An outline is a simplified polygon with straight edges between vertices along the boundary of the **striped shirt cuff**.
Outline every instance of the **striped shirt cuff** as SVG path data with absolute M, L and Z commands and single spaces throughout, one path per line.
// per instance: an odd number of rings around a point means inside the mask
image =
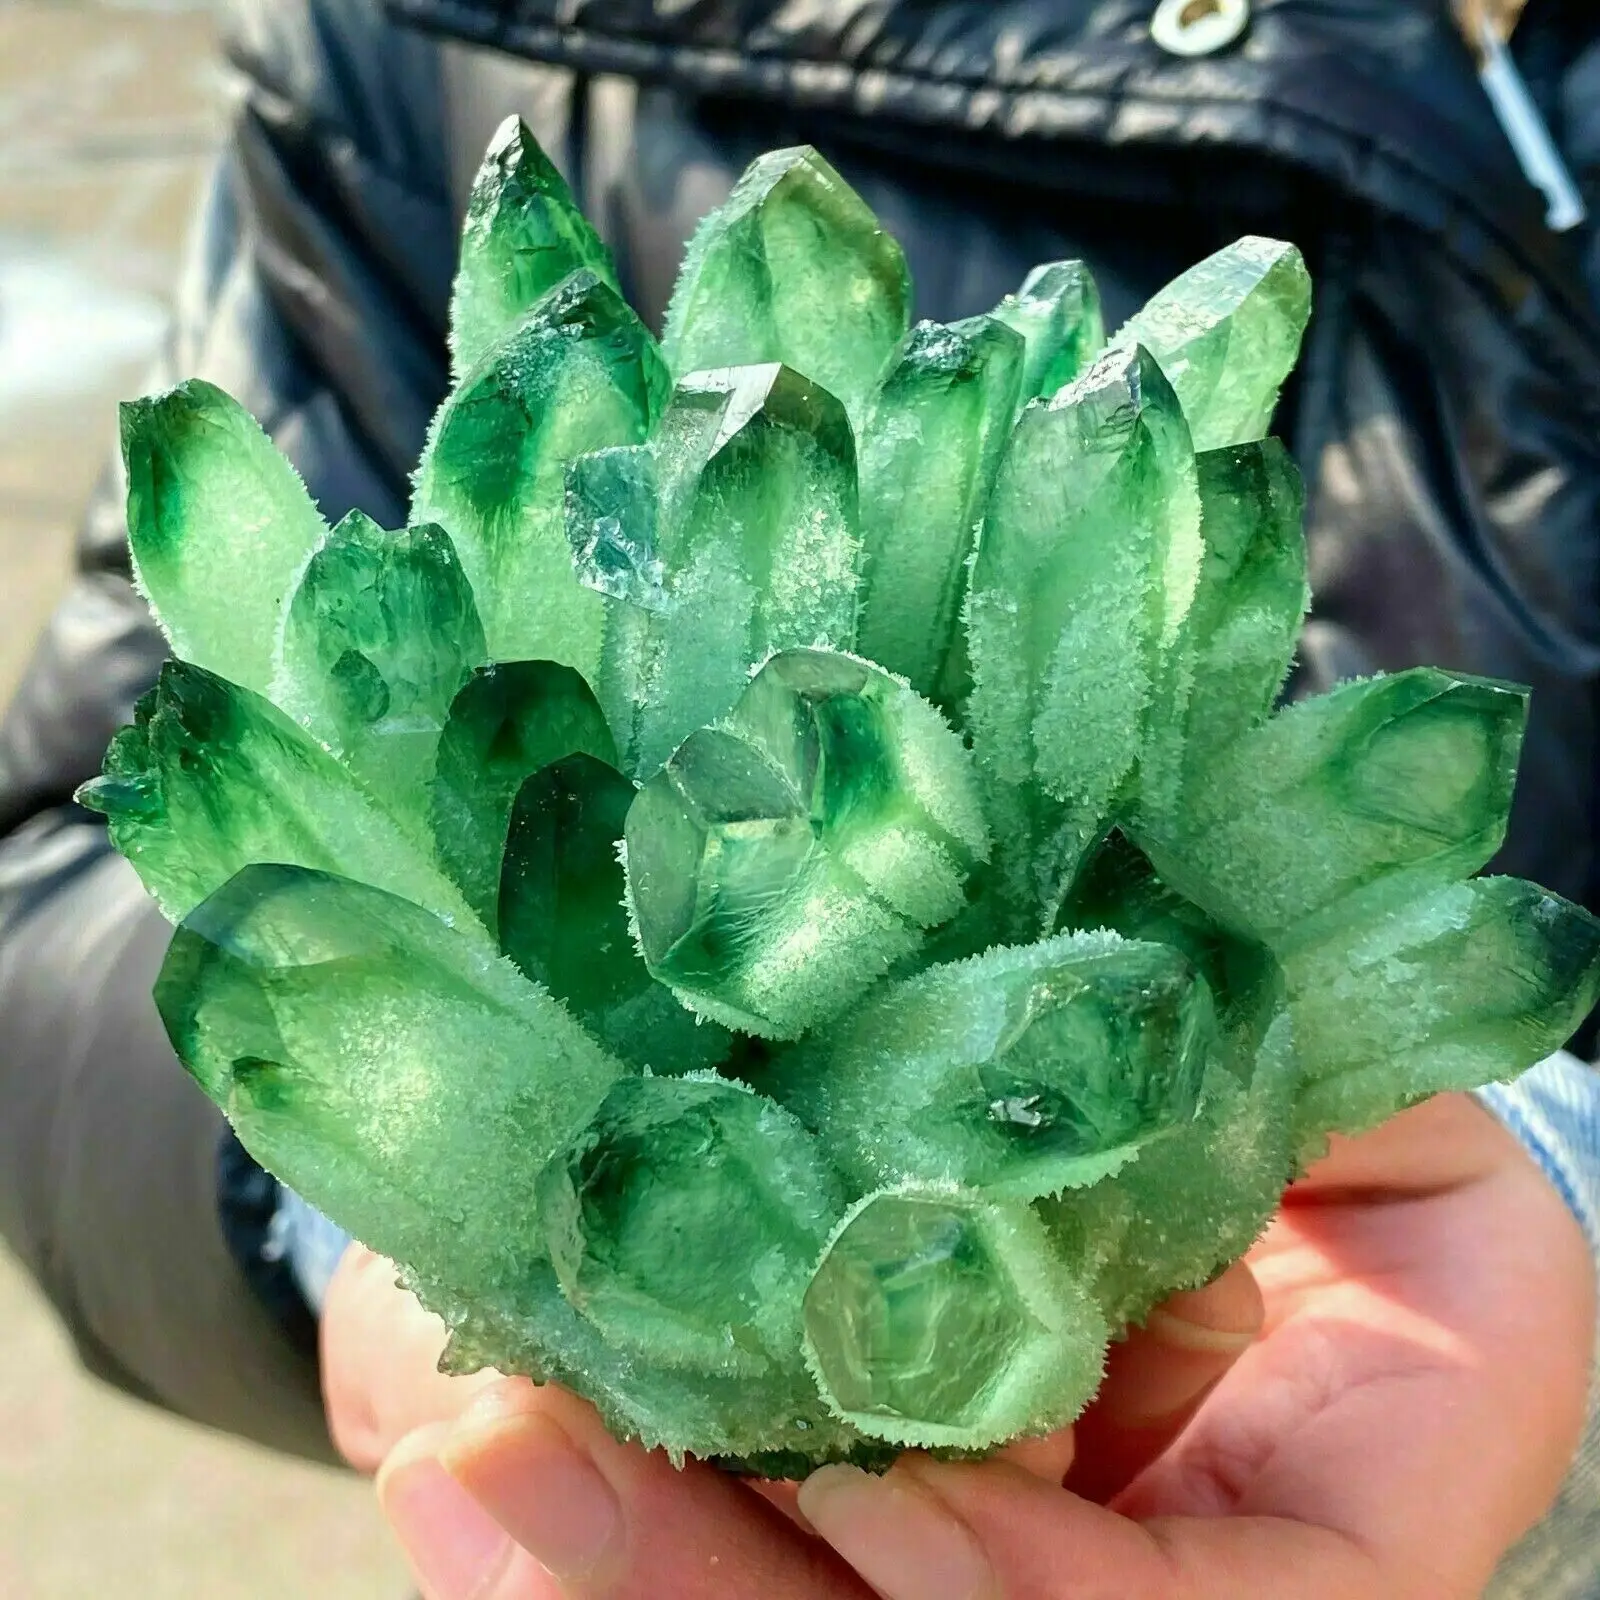
M 1564 1199 L 1581 1226 L 1596 1257 L 1600 1261 L 1600 1072 L 1563 1050 L 1550 1057 L 1510 1084 L 1493 1084 L 1476 1092 L 1480 1101 L 1521 1142 Z

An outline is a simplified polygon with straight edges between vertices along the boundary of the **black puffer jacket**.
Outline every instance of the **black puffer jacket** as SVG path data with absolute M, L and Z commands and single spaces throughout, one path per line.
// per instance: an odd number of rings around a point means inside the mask
M 1600 657 L 1600 235 L 1550 235 L 1441 0 L 1257 0 L 1244 39 L 1213 56 L 1181 60 L 1150 42 L 1151 0 L 397 0 L 240 0 L 228 47 L 247 91 L 198 233 L 188 295 L 162 380 L 200 373 L 237 393 L 296 462 L 330 519 L 358 505 L 389 526 L 404 519 L 407 477 L 446 379 L 445 318 L 456 228 L 473 168 L 493 126 L 513 109 L 527 117 L 615 248 L 625 285 L 647 318 L 659 321 L 685 236 L 757 151 L 806 139 L 824 148 L 907 246 L 923 315 L 949 319 L 989 308 L 1038 260 L 1083 255 L 1098 274 L 1113 324 L 1183 265 L 1247 230 L 1296 239 L 1319 284 L 1303 365 L 1278 421 L 1306 473 L 1316 610 L 1303 642 L 1302 684 L 1423 661 L 1531 682 L 1534 718 L 1505 867 L 1600 905 L 1596 674 Z M 326 1452 L 305 1314 L 258 1256 L 272 1185 L 227 1161 L 219 1209 L 219 1121 L 172 1061 L 147 995 L 167 932 L 92 817 L 70 804 L 163 653 L 128 575 L 118 484 L 112 479 L 87 519 L 78 582 L 50 625 L 0 736 L 0 1226 L 62 1312 L 90 1365 L 124 1386 L 192 1416 L 297 1449 Z M 1580 180 L 1600 187 L 1600 14 L 1585 0 L 1531 0 L 1516 40 L 1525 70 Z

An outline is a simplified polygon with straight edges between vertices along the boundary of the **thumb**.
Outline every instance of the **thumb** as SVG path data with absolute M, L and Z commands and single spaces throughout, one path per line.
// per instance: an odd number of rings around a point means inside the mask
M 1106 1377 L 1094 1402 L 1074 1426 L 1075 1453 L 1064 1483 L 1075 1495 L 1106 1504 L 1166 1450 L 1188 1424 L 1210 1393 L 1259 1335 L 1264 1319 L 1264 1302 L 1253 1274 L 1241 1260 L 1204 1288 L 1171 1296 L 1109 1353 Z

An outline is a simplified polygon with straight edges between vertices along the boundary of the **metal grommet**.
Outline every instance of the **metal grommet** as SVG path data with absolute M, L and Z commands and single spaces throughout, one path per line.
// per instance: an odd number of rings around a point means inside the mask
M 1236 42 L 1248 25 L 1250 13 L 1248 0 L 1162 0 L 1150 23 L 1151 38 L 1159 47 L 1171 54 L 1184 57 L 1200 57 L 1216 53 Z

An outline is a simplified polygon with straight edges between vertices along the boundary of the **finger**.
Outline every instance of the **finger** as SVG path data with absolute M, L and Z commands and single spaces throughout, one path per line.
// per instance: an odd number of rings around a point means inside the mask
M 1048 1435 L 1020 1438 L 996 1452 L 997 1458 L 1008 1462 L 1051 1484 L 1059 1486 L 1073 1463 L 1077 1443 L 1075 1430 L 1069 1427 Z
M 443 1467 L 512 1538 L 559 1581 L 562 1594 L 581 1600 L 651 1600 L 761 1596 L 763 1600 L 870 1600 L 864 1588 L 832 1551 L 736 1479 L 696 1462 L 675 1470 L 664 1455 L 612 1440 L 591 1406 L 554 1387 L 509 1381 L 483 1394 L 457 1425 L 439 1452 Z M 513 1590 L 492 1586 L 481 1592 L 482 1600 L 522 1600 Z
M 448 1336 L 444 1323 L 397 1282 L 395 1264 L 356 1244 L 348 1247 L 329 1284 L 320 1322 L 320 1365 L 325 1408 L 334 1442 L 349 1463 L 361 1471 L 373 1472 L 402 1436 L 427 1423 L 448 1420 L 463 1411 L 474 1394 L 501 1376 L 493 1371 L 454 1377 L 438 1371 L 438 1361 Z
M 1064 1484 L 1076 1494 L 1104 1504 L 1132 1481 L 1181 1434 L 1215 1386 L 1250 1347 L 1262 1328 L 1265 1312 L 1261 1292 L 1249 1267 L 1239 1261 L 1205 1288 L 1172 1296 L 1110 1352 L 1107 1374 L 1094 1403 L 1075 1426 L 1076 1451 Z
M 559 1600 L 559 1587 L 443 1468 L 437 1455 L 449 1433 L 448 1424 L 431 1424 L 401 1439 L 379 1470 L 375 1485 L 381 1507 L 405 1554 L 425 1600 L 453 1600 L 492 1595 L 515 1596 L 517 1600 Z
M 818 1531 L 885 1600 L 1238 1600 L 1242 1596 L 1272 1595 L 1275 1600 L 1363 1600 L 1404 1591 L 1387 1586 L 1357 1544 L 1330 1530 L 1276 1518 L 1168 1519 L 1141 1525 L 1044 1482 L 1010 1463 L 955 1464 L 908 1456 L 881 1479 L 845 1466 L 824 1468 L 801 1487 L 801 1507 Z
M 798 1483 L 790 1480 L 751 1480 L 746 1486 L 753 1492 L 759 1495 L 783 1514 L 809 1535 L 813 1534 L 798 1507 Z

